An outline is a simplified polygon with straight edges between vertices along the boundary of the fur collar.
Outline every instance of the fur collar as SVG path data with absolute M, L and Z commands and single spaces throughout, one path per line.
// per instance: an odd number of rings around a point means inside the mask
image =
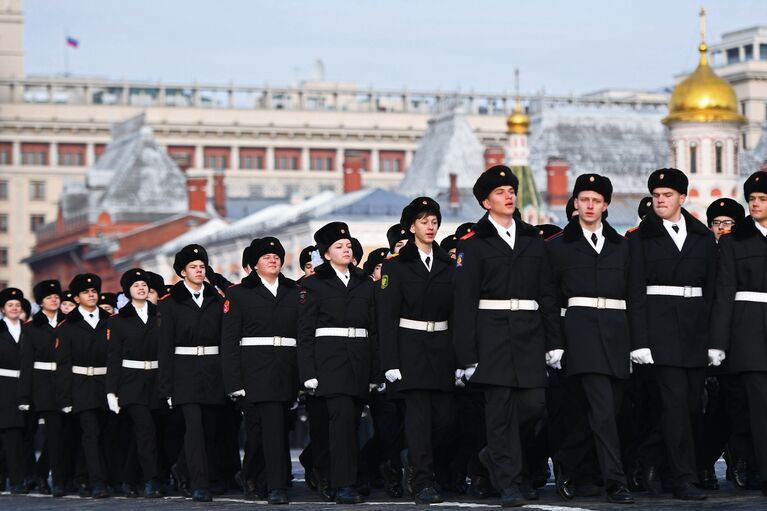
M 323 279 L 327 279 L 337 276 L 329 261 L 325 261 L 324 263 L 320 265 L 315 267 L 315 274 L 318 278 Z M 352 264 L 349 264 L 348 267 L 350 271 L 350 276 L 355 276 L 361 279 L 367 279 L 368 277 L 366 273 L 361 269 L 357 267 Z
M 761 233 L 756 226 L 752 216 L 748 216 L 743 220 L 735 225 L 732 230 L 732 236 L 738 241 L 754 237 L 761 236 Z
M 572 218 L 568 224 L 564 228 L 562 236 L 564 241 L 568 243 L 571 243 L 583 238 L 583 231 L 577 216 Z M 602 232 L 607 241 L 618 243 L 624 238 L 612 228 L 607 221 L 602 220 L 603 229 Z
M 255 271 L 253 271 L 241 280 L 241 284 L 247 288 L 254 288 L 263 287 L 263 283 L 258 275 Z M 278 276 L 278 281 L 280 286 L 292 287 L 296 286 L 296 282 L 293 280 L 286 277 L 281 273 Z
M 82 315 L 79 310 L 79 307 L 75 307 L 66 317 L 66 321 L 69 323 L 75 323 L 84 319 Z M 100 321 L 106 319 L 110 316 L 106 311 L 99 307 L 97 307 L 98 315 Z
M 173 285 L 169 293 L 174 300 L 180 303 L 184 301 L 193 299 L 191 294 L 186 287 L 183 280 L 182 280 Z M 203 297 L 209 297 L 217 294 L 212 285 L 207 282 L 203 282 Z
M 420 260 L 420 257 L 418 249 L 414 241 L 410 241 L 405 246 L 400 249 L 398 259 L 404 262 L 414 260 Z M 439 259 L 447 264 L 452 264 L 452 260 L 447 252 L 446 252 L 440 247 L 438 243 L 434 242 L 432 244 L 432 252 L 434 255 L 435 259 Z
M 663 220 L 651 210 L 640 223 L 638 228 L 639 234 L 642 238 L 651 238 L 665 236 L 667 232 L 663 225 Z M 712 234 L 710 230 L 701 222 L 694 217 L 682 207 L 681 213 L 685 220 L 687 232 L 700 235 L 704 235 Z
M 118 313 L 119 317 L 126 318 L 137 317 L 137 313 L 135 308 L 132 303 L 128 303 L 121 308 Z M 155 316 L 157 311 L 157 306 L 151 302 L 147 301 L 148 311 L 148 316 L 151 317 Z
M 473 226 L 473 231 L 479 238 L 486 238 L 498 235 L 495 226 L 489 221 L 489 211 Z M 531 225 L 515 217 L 514 219 L 518 236 L 534 236 L 538 235 L 538 229 Z
M 35 327 L 40 327 L 49 324 L 48 318 L 42 310 L 40 310 L 32 317 L 31 322 Z M 56 316 L 56 322 L 57 324 L 62 320 L 62 315 L 60 311 L 57 311 Z

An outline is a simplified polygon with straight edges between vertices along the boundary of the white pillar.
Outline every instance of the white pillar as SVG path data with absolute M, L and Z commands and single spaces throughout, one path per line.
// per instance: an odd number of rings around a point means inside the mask
M 380 160 L 379 149 L 375 148 L 371 150 L 371 167 L 370 169 L 371 173 L 379 173 L 380 169 Z
M 89 167 L 95 165 L 96 160 L 95 153 L 95 144 L 92 142 L 88 142 L 86 145 L 86 151 L 85 166 Z
M 337 147 L 336 152 L 335 171 L 339 172 L 343 172 L 344 149 L 342 148 L 338 148 Z
M 301 152 L 300 165 L 299 170 L 307 171 L 310 170 L 310 166 L 309 157 L 310 159 L 309 151 L 310 150 L 306 147 L 301 148 Z
M 21 154 L 21 146 L 20 141 L 16 140 L 12 142 L 12 159 L 13 165 L 19 166 L 22 165 Z
M 58 158 L 58 142 L 51 142 L 49 149 L 49 165 L 54 167 L 59 165 Z
M 204 154 L 202 145 L 196 145 L 195 148 L 195 164 L 194 168 L 200 169 L 204 168 L 204 164 L 203 157 Z
M 265 170 L 275 170 L 276 166 L 274 159 L 274 146 L 266 146 L 266 154 L 265 158 L 266 160 L 264 163 Z
M 240 146 L 232 146 L 230 150 L 230 160 L 229 168 L 233 170 L 239 170 L 240 166 L 239 155 Z

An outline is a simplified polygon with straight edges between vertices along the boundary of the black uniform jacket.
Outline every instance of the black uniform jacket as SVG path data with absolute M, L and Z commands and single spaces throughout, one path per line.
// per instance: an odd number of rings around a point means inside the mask
M 256 272 L 252 272 L 238 284 L 228 288 L 224 311 L 222 333 L 222 359 L 225 389 L 228 394 L 244 388 L 246 400 L 252 402 L 281 401 L 293 401 L 298 395 L 298 360 L 296 347 L 268 345 L 250 346 L 239 346 L 242 337 L 283 337 L 297 339 L 298 319 L 298 287 L 294 281 L 280 274 L 276 298 L 263 284 Z
M 79 308 L 73 309 L 57 327 L 56 356 L 57 369 L 56 374 L 57 400 L 61 407 L 73 406 L 73 413 L 95 409 L 107 409 L 105 375 L 89 375 L 73 374 L 72 366 L 106 368 L 108 347 L 107 332 L 108 313 L 99 307 L 95 311 L 100 319 L 93 329 L 80 313 Z
M 374 283 L 365 272 L 349 264 L 350 280 L 347 287 L 342 283 L 328 261 L 315 268 L 315 274 L 303 280 L 299 296 L 298 345 L 300 382 L 316 378 L 319 384 L 316 392 L 317 396 L 348 395 L 362 398 L 367 396 L 374 368 L 378 366 L 374 352 L 376 341 L 374 299 Z M 315 337 L 315 329 L 328 328 L 363 328 L 368 330 L 368 337 Z
M 574 297 L 607 298 L 619 300 L 627 300 L 629 257 L 628 241 L 604 221 L 602 233 L 605 239 L 602 251 L 598 254 L 591 242 L 584 237 L 582 228 L 577 217 L 569 222 L 564 231 L 547 242 L 554 278 L 563 306 L 567 307 L 567 299 Z M 565 355 L 564 366 L 568 375 L 592 373 L 627 378 L 629 374 L 629 362 L 630 344 L 628 320 L 626 310 L 593 308 L 576 306 L 568 308 L 562 323 L 565 343 Z
M 629 310 L 632 349 L 650 348 L 656 365 L 687 368 L 706 367 L 709 342 L 709 319 L 712 310 L 717 260 L 717 245 L 713 233 L 703 224 L 683 209 L 682 213 L 685 219 L 687 236 L 680 252 L 658 216 L 652 211 L 645 216 L 640 225 L 628 234 L 631 260 L 629 275 L 629 291 L 632 305 Z M 646 287 L 651 285 L 703 287 L 703 296 L 688 298 L 659 295 L 647 295 Z
M 434 242 L 432 246 L 432 268 L 428 271 L 421 258 L 415 242 L 403 246 L 399 253 L 384 262 L 376 304 L 378 317 L 378 335 L 382 370 L 399 369 L 402 375 L 402 380 L 389 385 L 395 390 L 422 389 L 452 391 L 454 387 L 456 363 L 452 337 L 449 330 L 431 332 L 399 327 L 400 318 L 430 322 L 446 321 L 452 325 L 454 265 L 449 255 Z
M 455 325 L 452 329 L 459 365 L 466 366 L 479 363 L 471 383 L 527 388 L 545 387 L 546 383 L 545 351 L 562 347 L 560 324 L 560 309 L 543 238 L 535 227 L 516 219 L 515 247 L 513 251 L 500 237 L 486 214 L 458 244 L 455 275 L 454 308 Z M 480 299 L 506 300 L 513 299 L 537 300 L 539 307 L 538 311 L 479 310 Z
M 19 404 L 33 405 L 35 411 L 60 411 L 61 407 L 56 398 L 56 371 L 34 369 L 34 362 L 55 363 L 55 353 L 56 329 L 49 324 L 48 318 L 43 311 L 39 311 L 22 328 L 23 333 L 21 347 L 21 375 L 19 383 Z M 63 320 L 63 315 L 57 311 L 57 323 Z
M 735 294 L 739 291 L 747 291 L 767 293 L 767 240 L 755 226 L 753 219 L 749 216 L 733 228 L 732 234 L 722 236 L 719 243 L 720 253 L 719 269 L 717 279 L 715 305 L 711 323 L 712 347 L 726 351 L 725 370 L 736 373 L 751 371 L 767 371 L 767 304 L 749 301 L 735 301 Z
M 18 409 L 18 398 L 19 378 L 0 376 L 0 429 L 9 428 L 20 428 L 24 426 L 23 412 Z M 21 351 L 20 344 L 23 340 L 23 332 L 18 344 L 9 331 L 5 321 L 0 319 L 0 368 L 13 371 L 20 371 Z
M 109 318 L 109 340 L 107 386 L 107 392 L 117 395 L 121 407 L 131 405 L 142 405 L 157 409 L 163 407 L 164 401 L 160 395 L 158 385 L 158 369 L 146 369 L 126 368 L 122 366 L 123 360 L 146 362 L 158 361 L 160 329 L 157 323 L 157 306 L 147 301 L 148 319 L 146 324 L 139 318 L 132 303 L 128 303 L 120 309 L 119 313 Z
M 158 321 L 161 331 L 159 357 L 159 394 L 164 397 L 171 397 L 173 405 L 194 403 L 199 404 L 221 404 L 225 401 L 220 354 L 212 355 L 175 355 L 175 347 L 220 347 L 221 325 L 223 313 L 223 299 L 211 284 L 204 282 L 202 307 L 198 307 L 183 281 L 178 281 L 158 304 Z

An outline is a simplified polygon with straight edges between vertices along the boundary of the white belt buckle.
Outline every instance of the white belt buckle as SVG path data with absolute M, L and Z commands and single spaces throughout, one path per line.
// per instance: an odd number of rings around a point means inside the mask
M 274 336 L 273 339 L 273 346 L 276 347 L 280 347 L 282 344 L 282 337 L 276 336 Z
M 204 346 L 197 346 L 196 349 L 196 356 L 203 356 L 204 354 Z
M 435 330 L 435 322 L 433 321 L 427 321 L 426 324 L 426 331 L 429 332 L 434 332 Z
M 86 372 L 87 376 L 94 376 L 94 367 L 87 367 Z
M 347 337 L 352 338 L 356 337 L 356 328 L 354 327 L 349 327 L 347 330 Z
M 606 307 L 606 299 L 602 297 L 598 297 L 597 300 L 597 309 L 605 309 Z
M 151 361 L 144 361 L 144 370 L 150 370 L 151 368 Z
M 684 286 L 684 292 L 683 297 L 685 298 L 689 298 L 693 297 L 692 288 L 692 286 Z
M 518 311 L 519 309 L 519 299 L 511 299 L 510 302 L 510 310 L 513 311 Z

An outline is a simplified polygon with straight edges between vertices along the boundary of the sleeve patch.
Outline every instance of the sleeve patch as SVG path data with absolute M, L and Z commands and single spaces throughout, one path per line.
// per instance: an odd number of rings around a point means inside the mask
M 228 299 L 224 301 L 223 310 L 224 314 L 228 313 L 230 309 L 230 302 Z
M 461 252 L 457 254 L 456 259 L 456 267 L 462 267 L 463 263 L 464 254 L 465 253 Z
M 302 288 L 299 292 L 299 304 L 305 304 L 306 302 L 307 294 L 307 290 L 304 288 Z
M 387 288 L 389 283 L 389 279 L 388 275 L 383 275 L 381 278 L 381 289 L 385 289 Z

